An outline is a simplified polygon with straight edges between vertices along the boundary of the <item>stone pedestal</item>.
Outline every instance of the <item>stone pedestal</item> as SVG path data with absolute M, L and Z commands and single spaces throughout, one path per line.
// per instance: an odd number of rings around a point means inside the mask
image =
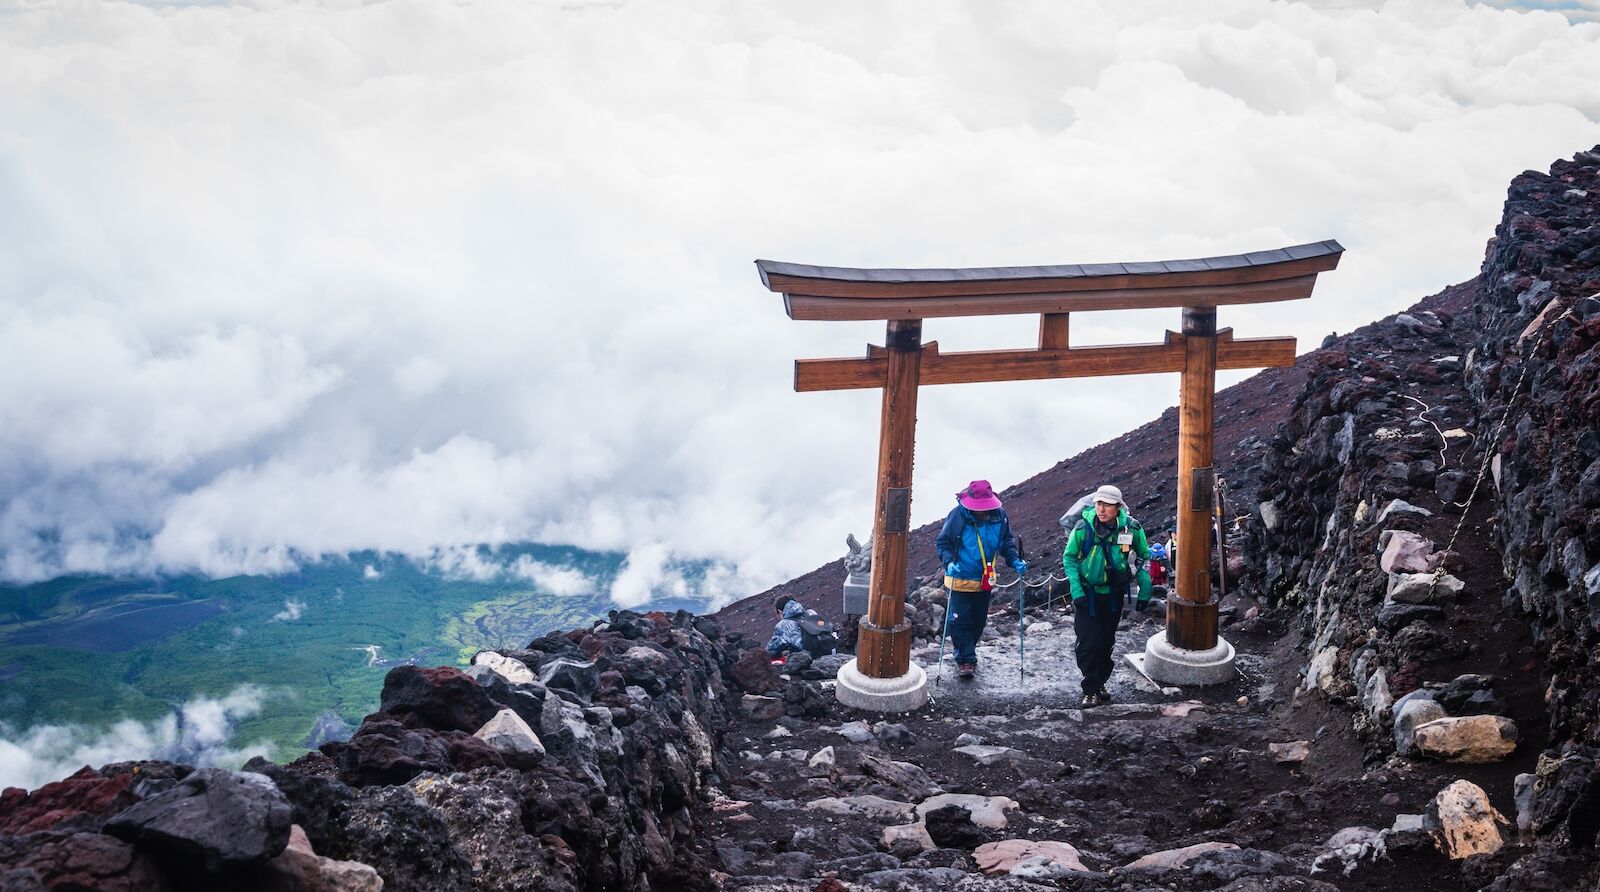
M 1219 636 L 1215 647 L 1205 650 L 1189 650 L 1173 646 L 1167 640 L 1167 632 L 1161 631 L 1147 641 L 1142 669 L 1148 677 L 1159 684 L 1176 686 L 1221 684 L 1236 678 L 1235 653 L 1232 645 Z
M 880 679 L 869 678 L 860 672 L 854 660 L 839 669 L 835 691 L 836 698 L 840 704 L 854 708 L 887 713 L 899 713 L 914 710 L 926 704 L 929 698 L 927 676 L 922 667 L 913 661 L 906 674 L 894 678 Z

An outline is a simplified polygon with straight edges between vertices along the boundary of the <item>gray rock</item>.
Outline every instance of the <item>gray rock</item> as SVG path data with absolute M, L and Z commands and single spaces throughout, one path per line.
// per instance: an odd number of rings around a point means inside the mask
M 1399 573 L 1390 575 L 1388 600 L 1399 603 L 1422 604 L 1446 603 L 1464 590 L 1465 584 L 1459 579 L 1448 573 L 1439 573 L 1436 582 L 1434 573 Z
M 542 743 L 527 722 L 514 711 L 508 708 L 500 712 L 473 735 L 483 740 L 500 753 L 508 765 L 520 768 L 530 767 L 540 761 L 546 752 Z
M 211 768 L 196 770 L 169 791 L 136 804 L 112 817 L 105 826 L 105 832 L 155 854 L 159 860 L 177 863 L 201 862 L 213 873 L 240 866 L 260 864 L 282 853 L 288 843 L 292 821 L 291 806 L 275 784 L 264 775 Z
M 956 747 L 979 745 L 983 743 L 983 738 L 970 733 L 961 733 L 955 740 Z
M 1417 620 L 1430 621 L 1445 616 L 1445 610 L 1441 607 L 1429 604 L 1412 604 L 1389 601 L 1384 603 L 1376 618 L 1376 622 L 1380 628 L 1393 633 Z
M 776 697 L 748 694 L 744 694 L 741 699 L 741 711 L 746 718 L 756 721 L 769 721 L 785 714 L 785 702 L 781 699 Z
M 1381 524 L 1395 514 L 1407 513 L 1427 517 L 1432 516 L 1432 512 L 1426 509 L 1418 507 L 1400 499 L 1394 499 L 1383 507 L 1376 520 Z
M 1415 731 L 1418 726 L 1427 724 L 1447 717 L 1447 712 L 1436 702 L 1430 699 L 1418 698 L 1396 704 L 1393 734 L 1397 753 L 1410 758 L 1420 754 L 1415 742 Z
M 956 747 L 954 751 L 966 755 L 975 760 L 978 764 L 987 766 L 1003 761 L 1021 759 L 1025 755 L 1020 751 L 1009 747 L 984 745 Z

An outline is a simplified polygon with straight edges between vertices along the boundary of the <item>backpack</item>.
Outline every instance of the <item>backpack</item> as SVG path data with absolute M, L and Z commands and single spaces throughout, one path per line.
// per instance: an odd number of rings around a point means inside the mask
M 835 652 L 839 642 L 837 632 L 833 624 L 824 619 L 813 609 L 808 609 L 797 621 L 801 631 L 802 641 L 805 650 L 814 657 L 822 657 Z
M 1125 559 L 1125 569 L 1121 571 L 1116 570 L 1113 564 L 1107 559 L 1108 581 L 1114 591 L 1123 591 L 1137 578 L 1141 566 L 1138 555 L 1130 550 Z M 1079 560 L 1085 559 L 1094 547 L 1097 539 L 1089 523 L 1080 516 L 1070 532 L 1075 532 L 1081 527 L 1085 533 L 1080 537 Z M 1129 532 L 1142 530 L 1142 525 L 1129 514 L 1126 527 Z M 1066 517 L 1061 518 L 1065 526 Z

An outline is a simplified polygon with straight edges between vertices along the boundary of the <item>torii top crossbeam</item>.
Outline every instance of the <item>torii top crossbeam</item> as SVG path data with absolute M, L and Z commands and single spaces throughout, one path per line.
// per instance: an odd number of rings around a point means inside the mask
M 887 320 L 885 347 L 869 347 L 865 358 L 796 361 L 795 388 L 800 391 L 884 388 L 869 613 L 862 619 L 855 672 L 841 672 L 837 690 L 840 701 L 864 708 L 913 708 L 921 703 L 910 691 L 922 671 L 909 663 L 910 637 L 904 606 L 916 394 L 919 385 L 1166 372 L 1181 372 L 1176 599 L 1169 603 L 1167 639 L 1173 647 L 1195 652 L 1217 647 L 1216 601 L 1211 594 L 1209 534 L 1215 370 L 1291 365 L 1296 355 L 1294 338 L 1233 339 L 1231 331 L 1216 329 L 1216 307 L 1309 298 L 1319 273 L 1336 269 L 1344 248 L 1331 240 L 1253 253 L 1174 261 L 961 269 L 851 269 L 757 260 L 763 285 L 783 295 L 787 314 L 795 320 Z M 944 353 L 921 341 L 921 319 L 1034 313 L 1041 316 L 1038 349 Z M 1161 343 L 1070 348 L 1068 314 L 1079 311 L 1160 308 L 1183 308 L 1182 334 L 1168 332 Z

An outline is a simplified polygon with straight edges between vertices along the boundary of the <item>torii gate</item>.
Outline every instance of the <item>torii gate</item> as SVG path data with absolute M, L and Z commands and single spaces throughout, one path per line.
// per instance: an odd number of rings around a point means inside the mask
M 1152 637 L 1146 648 L 1145 672 L 1168 683 L 1212 683 L 1233 678 L 1233 648 L 1218 636 L 1217 605 L 1210 583 L 1215 371 L 1293 365 L 1295 338 L 1236 339 L 1216 326 L 1217 306 L 1309 298 L 1318 273 L 1335 269 L 1344 249 L 1333 240 L 1247 254 L 1174 261 L 967 269 L 851 269 L 757 260 L 763 285 L 784 295 L 786 313 L 793 320 L 887 320 L 885 346 L 868 345 L 866 358 L 797 360 L 795 391 L 883 388 L 868 614 L 861 620 L 856 661 L 840 671 L 835 695 L 845 705 L 882 711 L 907 711 L 927 702 L 926 674 L 910 661 L 911 633 L 904 615 L 916 405 L 919 385 L 1181 372 L 1175 598 L 1169 599 L 1166 632 Z M 1038 349 L 944 353 L 920 338 L 923 318 L 1040 313 Z M 1070 348 L 1069 313 L 1076 311 L 1182 307 L 1182 334 L 1167 332 L 1162 343 Z

